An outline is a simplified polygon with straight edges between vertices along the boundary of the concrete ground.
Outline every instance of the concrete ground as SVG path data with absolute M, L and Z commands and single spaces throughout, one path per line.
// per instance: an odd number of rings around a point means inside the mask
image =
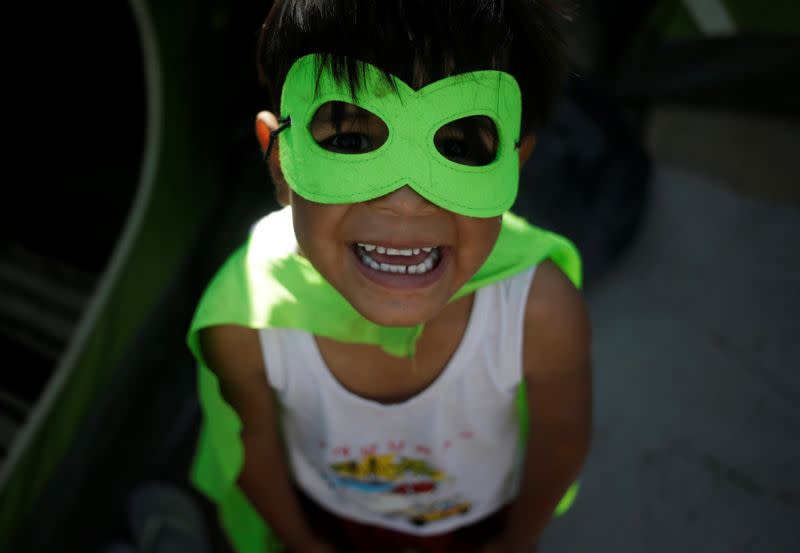
M 582 475 L 582 492 L 571 512 L 551 524 L 541 541 L 539 553 L 610 553 L 743 552 L 792 553 L 800 551 L 800 254 L 800 187 L 795 168 L 800 124 L 784 120 L 661 107 L 650 117 L 646 141 L 655 161 L 651 203 L 639 237 L 608 276 L 594 287 L 588 298 L 594 326 L 595 399 L 593 448 Z

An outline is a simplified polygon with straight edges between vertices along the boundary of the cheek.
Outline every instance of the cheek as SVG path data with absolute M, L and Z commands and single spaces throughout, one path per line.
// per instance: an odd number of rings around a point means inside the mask
M 295 195 L 292 203 L 294 230 L 301 251 L 312 263 L 325 262 L 342 256 L 339 247 L 342 239 L 340 235 L 342 209 L 338 206 L 330 206 L 317 204 L 300 199 Z
M 314 241 L 310 239 L 315 235 L 314 224 L 314 218 L 307 216 L 304 210 L 293 204 L 292 208 L 293 214 L 293 223 L 295 235 L 299 246 L 304 253 L 313 247 Z
M 489 256 L 498 238 L 501 226 L 501 217 L 487 219 L 465 218 L 459 221 L 458 232 L 458 240 L 459 246 L 456 250 L 456 269 L 459 275 L 459 284 L 462 279 L 465 282 L 477 272 Z
M 490 218 L 485 221 L 485 226 L 484 235 L 485 235 L 490 248 L 491 249 L 496 242 L 500 232 L 502 225 L 502 216 L 498 216 Z
M 498 238 L 501 227 L 501 216 L 484 219 L 469 219 L 464 232 L 467 239 L 469 254 L 482 264 L 493 248 Z

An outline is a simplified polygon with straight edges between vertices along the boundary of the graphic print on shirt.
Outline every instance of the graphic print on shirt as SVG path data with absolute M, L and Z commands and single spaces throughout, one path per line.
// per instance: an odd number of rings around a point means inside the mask
M 354 452 L 349 448 L 336 448 L 337 457 L 350 454 L 345 458 L 329 464 L 327 478 L 330 484 L 343 499 L 370 512 L 388 518 L 404 518 L 414 525 L 421 526 L 465 514 L 471 509 L 472 504 L 453 491 L 454 483 L 443 471 L 432 465 L 430 461 L 421 457 L 402 455 L 394 452 L 378 453 L 375 446 Z M 424 455 L 430 449 L 418 446 L 417 451 Z

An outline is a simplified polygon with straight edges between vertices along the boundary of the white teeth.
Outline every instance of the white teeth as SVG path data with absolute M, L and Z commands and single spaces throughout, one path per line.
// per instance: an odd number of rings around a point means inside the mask
M 375 270 L 383 272 L 388 272 L 404 274 L 423 274 L 431 270 L 440 257 L 439 249 L 430 248 L 431 252 L 422 262 L 412 265 L 383 263 L 379 263 L 370 257 L 365 251 L 373 251 L 367 249 L 367 245 L 358 244 L 365 250 L 360 253 L 360 257 L 363 263 Z M 381 246 L 373 246 L 380 254 Z M 422 248 L 424 251 L 428 248 Z
M 364 243 L 357 243 L 358 246 L 367 252 L 377 251 L 377 253 L 395 256 L 408 256 L 417 255 L 422 251 L 429 253 L 437 249 L 433 247 L 413 248 L 400 249 Z
M 403 249 L 387 248 L 386 250 L 386 254 L 391 255 L 397 255 L 410 256 L 414 253 L 412 249 Z

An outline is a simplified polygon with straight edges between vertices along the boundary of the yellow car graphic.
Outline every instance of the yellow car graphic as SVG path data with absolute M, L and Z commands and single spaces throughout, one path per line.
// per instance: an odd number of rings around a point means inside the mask
M 443 505 L 433 505 L 428 512 L 415 515 L 409 518 L 410 522 L 418 526 L 422 526 L 428 523 L 445 519 L 455 515 L 465 515 L 470 509 L 472 504 L 465 502 L 459 503 L 450 503 Z

